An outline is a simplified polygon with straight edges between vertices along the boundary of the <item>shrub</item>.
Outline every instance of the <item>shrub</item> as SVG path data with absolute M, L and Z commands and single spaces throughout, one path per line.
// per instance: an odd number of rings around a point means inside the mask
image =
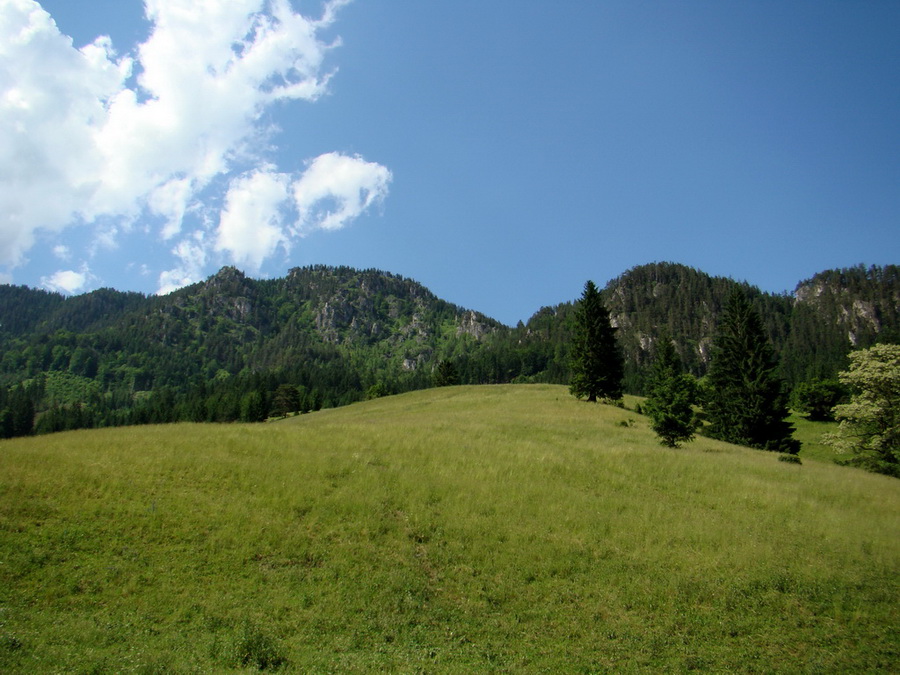
M 833 408 L 847 399 L 847 389 L 837 380 L 813 380 L 802 383 L 795 388 L 792 395 L 792 407 L 799 412 L 804 414 L 810 421 L 833 421 Z

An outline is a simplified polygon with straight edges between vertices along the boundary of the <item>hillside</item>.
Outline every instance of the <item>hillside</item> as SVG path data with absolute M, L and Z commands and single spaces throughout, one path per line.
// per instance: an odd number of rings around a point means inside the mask
M 900 483 L 885 477 L 814 461 L 790 466 L 773 456 L 701 438 L 678 451 L 659 447 L 644 418 L 628 410 L 578 403 L 559 385 L 442 388 L 389 397 L 264 425 L 173 425 L 74 432 L 5 441 L 0 452 L 0 670 L 8 673 L 59 672 L 376 672 L 895 672 L 900 652 L 900 541 L 897 537 Z
M 396 393 L 429 387 L 435 366 L 442 360 L 452 361 L 462 383 L 567 382 L 571 302 L 539 310 L 527 323 L 509 328 L 476 311 L 446 303 L 417 282 L 382 271 L 318 266 L 294 269 L 283 279 L 254 280 L 229 267 L 205 281 L 158 298 L 106 289 L 70 298 L 24 287 L 0 286 L 0 418 L 36 418 L 39 431 L 156 422 L 254 420 L 269 410 L 279 385 L 297 387 L 302 411 L 338 406 L 365 398 L 369 392 Z M 831 377 L 844 366 L 849 349 L 900 338 L 900 286 L 897 266 L 828 271 L 799 284 L 794 296 L 767 294 L 745 284 L 672 263 L 655 263 L 634 268 L 608 282 L 603 292 L 626 357 L 626 391 L 640 394 L 657 335 L 663 327 L 674 337 L 687 370 L 698 376 L 705 374 L 721 306 L 733 286 L 742 285 L 761 312 L 790 386 L 818 377 Z
M 858 267 L 824 272 L 799 283 L 792 296 L 765 293 L 750 285 L 722 277 L 713 277 L 693 268 L 671 263 L 653 263 L 636 267 L 609 281 L 602 293 L 614 324 L 619 327 L 619 339 L 626 356 L 626 388 L 633 392 L 641 391 L 647 366 L 652 358 L 654 341 L 663 327 L 674 339 L 685 367 L 696 376 L 704 376 L 709 365 L 712 342 L 724 302 L 733 288 L 738 285 L 752 298 L 763 319 L 781 364 L 783 375 L 791 386 L 816 378 L 829 378 L 846 366 L 846 355 L 851 349 L 868 347 L 879 341 L 896 342 L 900 339 L 900 266 Z M 554 308 L 555 314 L 568 315 L 572 309 L 571 303 Z M 546 316 L 537 315 L 538 321 L 546 321 Z

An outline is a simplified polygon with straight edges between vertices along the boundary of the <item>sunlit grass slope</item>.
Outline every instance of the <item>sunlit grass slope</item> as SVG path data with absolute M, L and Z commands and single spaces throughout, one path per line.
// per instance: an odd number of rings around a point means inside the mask
M 826 433 L 835 432 L 838 426 L 837 422 L 814 422 L 807 420 L 804 416 L 794 413 L 787 419 L 796 427 L 792 436 L 801 442 L 801 450 L 799 454 L 802 459 L 810 459 L 828 462 L 848 458 L 838 453 L 831 447 L 824 444 L 823 437 Z
M 775 455 L 702 439 L 674 451 L 658 445 L 644 418 L 626 410 L 577 402 L 560 386 L 450 387 L 382 399 L 266 425 L 177 425 L 69 433 L 0 443 L 0 672 L 236 672 L 270 668 L 288 672 L 806 672 L 896 672 L 900 666 L 900 481 L 822 462 L 780 463 Z

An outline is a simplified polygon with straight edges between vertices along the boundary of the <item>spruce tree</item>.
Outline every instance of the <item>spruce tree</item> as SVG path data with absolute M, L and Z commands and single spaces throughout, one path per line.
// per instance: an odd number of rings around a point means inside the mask
M 299 392 L 295 386 L 288 384 L 280 384 L 276 390 L 274 396 L 272 414 L 278 417 L 284 417 L 291 413 L 299 411 L 300 407 Z
M 621 398 L 624 369 L 624 360 L 615 335 L 615 328 L 611 325 L 609 312 L 603 303 L 598 290 L 592 281 L 587 281 L 582 297 L 578 304 L 575 314 L 574 336 L 571 348 L 571 369 L 570 392 L 578 398 L 586 398 L 590 403 L 604 398 L 615 400 Z
M 242 397 L 241 404 L 240 419 L 244 422 L 260 422 L 265 421 L 267 414 L 266 402 L 263 394 L 259 390 L 254 390 L 249 392 Z
M 435 387 L 452 386 L 459 384 L 459 378 L 457 370 L 455 366 L 451 361 L 445 360 L 441 360 L 436 369 L 433 376 L 433 383 Z
M 692 406 L 696 398 L 696 384 L 691 376 L 683 372 L 681 363 L 669 335 L 665 332 L 657 341 L 656 356 L 651 368 L 648 390 L 648 396 L 643 410 L 652 420 L 651 425 L 663 445 L 677 448 L 679 443 L 692 440 L 697 424 L 696 417 Z
M 729 297 L 713 343 L 713 355 L 708 377 L 709 388 L 703 408 L 711 424 L 707 430 L 710 436 L 725 441 L 761 449 L 797 454 L 800 443 L 792 438 L 793 427 L 786 419 L 788 412 L 784 381 L 779 377 L 773 349 L 765 332 L 762 319 L 741 289 L 736 288 Z

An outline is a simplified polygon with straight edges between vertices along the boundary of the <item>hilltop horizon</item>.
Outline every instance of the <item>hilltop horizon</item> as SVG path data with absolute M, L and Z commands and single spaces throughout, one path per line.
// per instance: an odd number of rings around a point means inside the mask
M 0 280 L 74 293 L 105 286 L 154 294 L 199 282 L 224 265 L 234 265 L 255 277 L 276 278 L 288 268 L 316 263 L 398 271 L 460 305 L 477 307 L 511 326 L 539 307 L 575 297 L 588 277 L 598 282 L 648 260 L 676 260 L 712 275 L 746 281 L 771 294 L 817 272 L 866 262 L 883 266 L 899 247 L 900 99 L 892 87 L 900 60 L 899 3 L 826 3 L 811 11 L 802 3 L 669 3 L 529 1 L 395 3 L 334 0 L 249 2 L 17 0 L 0 4 L 0 73 L 10 90 L 0 120 L 8 133 L 0 157 Z
M 520 323 L 525 323 L 544 309 L 564 304 L 575 302 L 583 289 L 583 284 L 589 280 L 594 281 L 599 287 L 604 288 L 617 279 L 637 270 L 660 265 L 682 268 L 700 273 L 713 279 L 734 282 L 771 296 L 793 296 L 801 286 L 826 273 L 861 269 L 866 270 L 883 267 L 861 262 L 847 267 L 823 269 L 818 271 L 806 278 L 798 279 L 793 288 L 776 291 L 768 290 L 748 279 L 739 279 L 732 275 L 722 274 L 715 275 L 697 267 L 684 263 L 668 260 L 658 260 L 635 265 L 603 280 L 598 276 L 588 277 L 577 287 L 572 290 L 571 297 L 544 304 L 537 307 L 528 315 L 511 322 L 497 318 L 504 313 L 493 313 L 463 302 L 457 302 L 443 295 L 420 280 L 397 271 L 371 267 L 359 268 L 351 265 L 311 264 L 287 268 L 282 275 L 274 277 L 249 273 L 235 265 L 224 265 L 204 278 L 189 285 L 170 290 L 165 293 L 149 293 L 136 288 L 125 288 L 106 286 L 70 294 L 60 289 L 51 289 L 25 284 L 0 284 L 30 288 L 34 290 L 41 290 L 67 298 L 78 297 L 102 290 L 111 290 L 122 293 L 135 293 L 147 297 L 162 297 L 176 293 L 190 287 L 204 284 L 228 270 L 234 270 L 246 278 L 256 281 L 272 281 L 283 280 L 296 270 L 311 269 L 351 270 L 360 272 L 371 271 L 380 273 L 418 284 L 441 299 L 463 310 L 474 311 L 511 328 Z

